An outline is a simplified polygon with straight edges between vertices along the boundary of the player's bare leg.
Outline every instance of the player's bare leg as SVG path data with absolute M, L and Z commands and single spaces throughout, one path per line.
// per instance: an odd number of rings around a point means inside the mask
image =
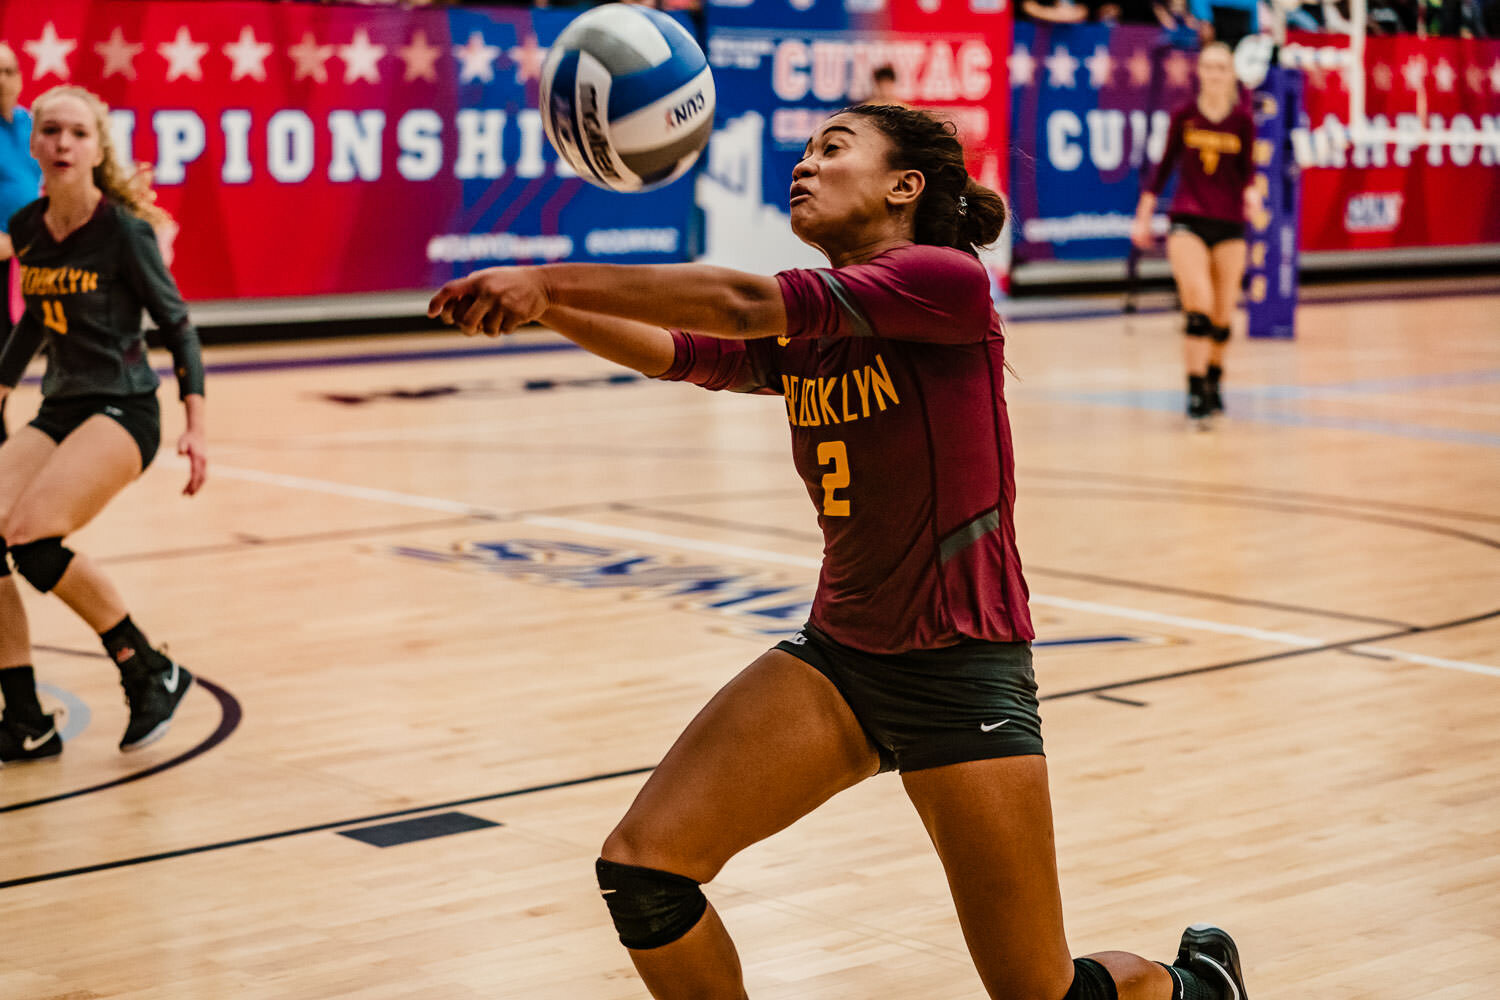
M 1213 287 L 1213 303 L 1211 318 L 1214 328 L 1206 371 L 1206 384 L 1212 411 L 1222 411 L 1220 388 L 1225 352 L 1229 337 L 1229 330 L 1239 301 L 1247 257 L 1247 245 L 1245 240 L 1224 240 L 1210 251 L 1210 270 Z
M 1008 1000 L 1056 1000 L 1068 993 L 1076 971 L 1065 937 L 1045 757 L 1029 755 L 963 763 L 903 774 L 903 782 L 943 862 L 968 947 L 990 997 Z M 1122 1000 L 1170 1000 L 1173 994 L 1172 976 L 1159 964 L 1127 953 L 1111 952 L 1089 956 L 1108 970 Z
M 0 529 L 3 529 L 5 518 L 29 483 L 56 450 L 57 446 L 46 434 L 30 426 L 21 426 L 0 447 Z M 0 669 L 31 664 L 29 628 L 21 598 L 13 575 L 0 576 Z
M 880 759 L 842 697 L 824 676 L 788 653 L 774 649 L 761 656 L 720 691 L 687 727 L 645 784 L 625 816 L 606 840 L 600 855 L 605 861 L 706 883 L 740 850 L 781 830 L 837 793 L 876 773 Z M 653 996 L 661 1000 L 710 997 L 725 1000 L 745 996 L 740 964 L 733 942 L 710 904 L 699 920 L 677 939 L 656 947 L 630 949 L 631 958 Z
M 1198 422 L 1207 416 L 1204 392 L 1204 383 L 1211 354 L 1210 317 L 1214 300 L 1210 252 L 1201 238 L 1190 232 L 1174 231 L 1167 237 L 1167 253 L 1184 315 L 1183 357 L 1188 380 L 1188 415 Z

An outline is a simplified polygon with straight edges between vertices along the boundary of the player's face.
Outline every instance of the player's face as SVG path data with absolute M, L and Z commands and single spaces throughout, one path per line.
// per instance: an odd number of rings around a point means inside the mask
M 1235 80 L 1231 56 L 1221 48 L 1214 48 L 1206 51 L 1200 56 L 1197 67 L 1201 92 L 1207 95 L 1222 97 L 1233 95 Z
M 8 46 L 0 44 L 0 112 L 8 113 L 16 106 L 22 87 L 22 81 L 19 64 L 16 55 Z
M 88 105 L 78 98 L 64 95 L 46 102 L 35 118 L 31 152 L 41 166 L 47 186 L 77 184 L 92 176 L 92 169 L 102 160 L 100 141 L 94 116 Z
M 866 118 L 858 115 L 834 115 L 810 139 L 803 158 L 794 169 L 789 201 L 792 231 L 805 242 L 826 250 L 830 245 L 855 241 L 867 227 L 888 225 L 887 195 L 894 180 L 904 173 L 889 166 L 890 140 Z

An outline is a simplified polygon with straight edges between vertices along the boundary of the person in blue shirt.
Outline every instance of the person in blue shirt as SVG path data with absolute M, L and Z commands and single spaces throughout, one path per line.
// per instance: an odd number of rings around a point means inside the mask
M 18 104 L 23 82 L 17 57 L 9 46 L 0 41 L 0 338 L 8 336 L 16 318 L 10 312 L 10 271 L 14 250 L 8 231 L 8 220 L 19 209 L 37 198 L 41 180 L 41 168 L 29 151 L 32 120 L 27 111 Z M 0 398 L 0 442 L 6 438 L 4 415 L 5 401 Z

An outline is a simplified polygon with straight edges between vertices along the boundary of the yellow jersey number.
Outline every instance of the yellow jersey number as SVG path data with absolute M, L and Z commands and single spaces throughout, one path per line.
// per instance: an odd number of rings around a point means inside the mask
M 68 333 L 67 320 L 61 301 L 54 299 L 43 299 L 41 303 L 42 307 L 44 325 L 60 334 Z
M 844 517 L 851 516 L 850 500 L 836 496 L 836 491 L 849 486 L 851 482 L 851 476 L 845 443 L 841 441 L 825 441 L 818 444 L 817 457 L 820 466 L 831 464 L 832 468 L 822 478 L 824 497 L 822 511 L 825 516 Z

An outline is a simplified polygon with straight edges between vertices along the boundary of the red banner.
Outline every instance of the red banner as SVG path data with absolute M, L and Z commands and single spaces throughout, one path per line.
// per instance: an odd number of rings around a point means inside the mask
M 1295 136 L 1297 159 L 1303 168 L 1302 249 L 1314 251 L 1500 243 L 1500 41 L 1406 36 L 1367 38 L 1363 67 L 1349 61 L 1348 38 L 1292 32 L 1284 61 L 1303 68 L 1308 77 L 1305 101 L 1308 125 Z M 1389 129 L 1383 141 L 1355 142 L 1350 129 L 1350 79 L 1353 72 L 1363 75 L 1367 118 L 1375 129 Z M 1423 143 L 1423 131 L 1450 138 L 1449 144 Z

